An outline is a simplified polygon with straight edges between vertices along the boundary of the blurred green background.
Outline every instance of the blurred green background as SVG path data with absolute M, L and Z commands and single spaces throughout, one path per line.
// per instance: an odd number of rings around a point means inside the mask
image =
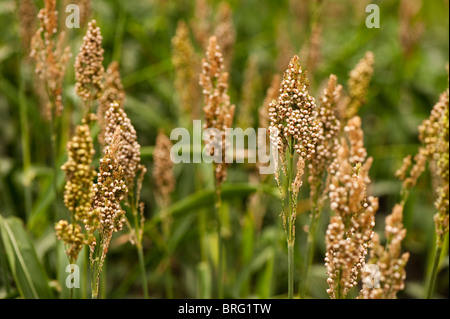
M 375 229 L 383 236 L 384 219 L 398 200 L 401 184 L 394 175 L 406 155 L 416 153 L 419 145 L 417 127 L 430 111 L 448 85 L 448 77 L 445 67 L 449 59 L 449 0 L 425 1 L 403 1 L 420 7 L 410 15 L 405 14 L 406 5 L 396 0 L 351 1 L 331 0 L 327 1 L 285 0 L 279 1 L 229 0 L 236 37 L 229 69 L 231 102 L 235 104 L 238 116 L 246 94 L 244 87 L 253 89 L 249 112 L 257 126 L 258 112 L 274 74 L 282 72 L 292 55 L 301 53 L 307 48 L 314 23 L 321 26 L 318 63 L 309 72 L 312 95 L 318 97 L 330 73 L 334 73 L 345 89 L 350 71 L 367 50 L 375 53 L 374 73 L 365 105 L 360 109 L 368 154 L 375 159 L 370 174 L 373 182 L 369 192 L 381 198 Z M 126 111 L 136 129 L 142 149 L 142 161 L 148 168 L 142 193 L 145 204 L 146 229 L 144 243 L 150 295 L 154 298 L 170 298 L 165 271 L 170 264 L 174 284 L 173 297 L 210 297 L 214 284 L 212 273 L 215 260 L 215 218 L 212 206 L 212 177 L 207 164 L 179 164 L 175 166 L 177 185 L 170 210 L 173 215 L 172 233 L 167 240 L 161 234 L 158 216 L 160 212 L 153 193 L 152 151 L 158 129 L 167 132 L 182 124 L 178 96 L 175 88 L 171 41 L 180 19 L 191 25 L 195 19 L 195 1 L 165 0 L 92 0 L 92 18 L 96 19 L 103 35 L 104 67 L 114 60 L 118 61 L 127 98 Z M 28 57 L 28 49 L 21 32 L 18 1 L 0 0 L 0 155 L 0 212 L 3 217 L 16 216 L 22 220 L 44 271 L 51 284 L 53 297 L 63 296 L 64 257 L 54 235 L 53 224 L 59 218 L 68 216 L 62 203 L 63 172 L 56 176 L 61 197 L 55 200 L 52 187 L 53 175 L 49 160 L 49 125 L 42 115 L 35 89 L 34 64 Z M 280 207 L 274 182 L 271 177 L 265 185 L 250 180 L 255 168 L 245 164 L 233 164 L 229 169 L 228 179 L 224 186 L 224 198 L 228 213 L 224 222 L 226 239 L 226 297 L 285 297 L 287 270 L 285 239 L 278 215 Z M 434 242 L 434 190 L 427 170 L 411 194 L 404 213 L 404 224 L 408 231 L 402 248 L 410 253 L 405 290 L 398 294 L 400 298 L 423 298 L 424 281 Z M 124 232 L 115 234 L 107 259 L 104 298 L 141 298 L 137 257 Z M 81 102 L 75 93 L 73 63 L 86 29 L 67 29 L 72 55 L 67 70 L 63 96 L 65 109 L 63 124 L 67 129 L 60 142 L 61 151 L 81 116 Z M 323 235 L 330 215 L 327 210 L 322 217 L 309 292 L 311 298 L 328 298 L 325 269 L 323 262 L 325 246 Z M 0 297 L 19 297 L 1 246 Z M 435 296 L 448 298 L 448 252 L 444 251 Z M 296 264 L 300 269 L 305 234 L 301 230 L 308 220 L 307 207 L 298 219 Z M 371 2 L 380 7 L 380 29 L 367 29 L 365 8 Z M 246 87 L 245 72 L 251 58 L 256 61 L 252 85 Z M 219 6 L 219 1 L 207 1 L 212 11 L 211 24 Z M 261 200 L 257 206 L 249 198 L 256 192 Z M 199 59 L 203 56 L 202 47 L 193 41 Z M 24 185 L 30 189 L 30 208 L 24 193 Z M 58 1 L 61 19 L 66 17 L 62 1 Z M 300 194 L 302 202 L 309 197 L 306 186 Z M 260 228 L 255 221 L 257 214 L 264 214 Z M 43 7 L 43 1 L 32 1 L 36 9 Z M 65 161 L 65 155 L 58 159 L 58 165 Z

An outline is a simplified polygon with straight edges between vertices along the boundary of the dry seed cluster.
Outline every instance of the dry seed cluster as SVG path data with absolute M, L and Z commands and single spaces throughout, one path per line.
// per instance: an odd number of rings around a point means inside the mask
M 214 36 L 210 38 L 206 55 L 202 62 L 202 72 L 200 76 L 200 84 L 203 88 L 203 92 L 205 103 L 203 109 L 205 116 L 205 120 L 204 129 L 213 128 L 218 130 L 212 131 L 210 135 L 205 139 L 206 145 L 211 155 L 216 154 L 220 154 L 220 158 L 216 158 L 215 171 L 215 179 L 218 184 L 222 183 L 226 178 L 228 164 L 225 160 L 225 151 L 227 147 L 226 129 L 231 127 L 233 120 L 235 106 L 230 104 L 230 99 L 227 93 L 228 85 L 228 73 L 224 71 L 224 63 L 222 54 L 216 38 Z
M 315 146 L 319 138 L 319 126 L 317 119 L 316 103 L 314 98 L 306 91 L 308 86 L 306 76 L 300 65 L 298 56 L 294 56 L 290 62 L 288 68 L 284 74 L 284 77 L 280 87 L 280 95 L 277 101 L 271 101 L 269 112 L 270 122 L 269 131 L 272 136 L 272 141 L 277 147 L 279 151 L 284 151 L 291 141 L 294 149 L 302 158 L 310 160 L 315 150 Z
M 404 281 L 406 277 L 405 267 L 409 259 L 409 252 L 401 253 L 401 244 L 406 235 L 406 229 L 403 228 L 402 219 L 403 221 L 403 207 L 399 204 L 395 205 L 391 214 L 386 217 L 385 235 L 388 246 L 381 245 L 379 236 L 375 232 L 372 242 L 372 246 L 368 263 L 378 266 L 379 272 L 373 283 L 370 277 L 374 275 L 363 270 L 362 277 L 363 286 L 359 298 L 368 299 L 392 299 L 396 298 L 397 292 L 404 289 Z M 379 287 L 374 287 L 374 283 L 379 283 Z
M 104 233 L 108 233 L 121 230 L 124 222 L 124 215 L 125 213 L 121 207 L 120 202 L 126 197 L 128 190 L 124 178 L 124 173 L 118 159 L 118 147 L 120 147 L 120 142 L 117 135 L 111 145 L 107 145 L 104 150 L 104 157 L 100 159 L 100 164 L 99 171 L 97 175 L 97 183 L 93 184 L 92 188 L 95 195 L 92 204 L 92 208 L 99 217 L 100 225 L 100 230 Z
M 105 113 L 104 125 L 102 129 L 103 134 L 106 145 L 111 145 L 114 140 L 116 132 L 118 131 L 120 136 L 121 144 L 117 151 L 117 160 L 123 171 L 124 177 L 128 187 L 132 189 L 137 171 L 140 169 L 140 146 L 137 140 L 136 132 L 127 115 L 117 102 L 113 102 Z
M 77 56 L 75 62 L 75 73 L 76 83 L 75 88 L 76 92 L 85 103 L 89 101 L 98 99 L 102 95 L 103 86 L 102 79 L 103 81 L 104 68 L 102 63 L 103 59 L 104 50 L 101 46 L 102 40 L 102 35 L 95 19 L 88 23 L 88 29 L 86 34 L 83 38 L 83 43 Z
M 174 191 L 175 187 L 175 178 L 173 172 L 173 163 L 170 159 L 170 154 L 172 146 L 172 142 L 167 136 L 162 133 L 159 133 L 156 139 L 156 143 L 153 158 L 154 158 L 153 177 L 155 181 L 157 187 L 157 191 L 160 195 L 164 205 L 168 205 L 170 201 L 170 194 Z
M 56 11 L 56 0 L 45 0 L 45 7 L 39 10 L 38 17 L 40 21 L 40 26 L 31 40 L 31 50 L 30 55 L 35 61 L 35 72 L 44 82 L 48 95 L 47 110 L 46 108 L 47 118 L 51 118 L 53 114 L 57 116 L 60 115 L 63 109 L 62 96 L 62 88 L 63 80 L 65 75 L 66 65 L 71 55 L 69 46 L 64 47 L 65 34 L 62 31 L 58 36 L 58 11 Z
M 315 151 L 312 155 L 310 164 L 308 166 L 310 173 L 309 178 L 309 182 L 311 185 L 311 192 L 310 197 L 314 198 L 319 195 L 319 188 L 322 182 L 328 167 L 335 157 L 339 148 L 339 141 L 338 137 L 340 130 L 340 123 L 335 114 L 336 105 L 340 97 L 342 86 L 337 84 L 337 79 L 335 75 L 330 75 L 328 85 L 324 90 L 320 100 L 317 113 L 319 121 L 319 137 L 315 147 Z
M 370 180 L 368 174 L 372 163 L 371 159 L 361 158 L 361 154 L 365 154 L 365 148 L 363 151 L 363 134 L 361 128 L 361 121 L 359 117 L 355 117 L 349 120 L 346 131 L 349 142 L 343 139 L 336 158 L 330 166 L 329 171 L 330 177 L 329 192 L 330 206 L 335 214 L 331 219 L 326 234 L 326 241 L 327 249 L 325 263 L 327 269 L 329 289 L 327 291 L 331 298 L 337 298 L 345 296 L 351 288 L 356 285 L 358 276 L 365 263 L 365 259 L 373 233 L 372 229 L 375 223 L 374 215 L 378 208 L 378 199 L 367 195 L 366 190 Z
M 438 245 L 442 245 L 443 239 L 445 235 L 449 230 L 449 91 L 448 88 L 445 92 L 441 94 L 439 101 L 434 105 L 429 118 L 425 120 L 419 128 L 420 133 L 419 137 L 423 145 L 424 153 L 431 162 L 432 173 L 437 185 L 437 198 L 435 202 L 435 206 L 438 211 L 434 217 L 438 242 Z

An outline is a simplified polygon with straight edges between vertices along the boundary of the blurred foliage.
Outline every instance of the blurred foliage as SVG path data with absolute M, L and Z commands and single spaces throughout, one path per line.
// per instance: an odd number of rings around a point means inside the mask
M 367 50 L 375 53 L 375 68 L 366 104 L 360 109 L 368 154 L 375 159 L 370 175 L 373 181 L 371 193 L 381 198 L 376 228 L 383 237 L 384 218 L 399 199 L 400 183 L 394 176 L 404 157 L 418 150 L 418 127 L 448 84 L 445 66 L 449 58 L 449 29 L 448 0 L 422 1 L 422 8 L 409 23 L 410 32 L 418 36 L 408 52 L 404 52 L 400 38 L 401 11 L 399 0 L 372 1 L 380 6 L 380 29 L 368 29 L 365 25 L 365 6 L 369 1 L 316 0 L 246 1 L 230 0 L 236 32 L 236 41 L 230 69 L 230 95 L 238 110 L 241 102 L 245 68 L 250 57 L 256 58 L 258 78 L 251 113 L 256 118 L 273 75 L 282 72 L 286 65 L 280 65 L 307 45 L 313 23 L 321 24 L 320 59 L 314 71 L 309 73 L 312 93 L 317 97 L 330 73 L 336 74 L 339 82 L 345 87 L 349 72 Z M 27 259 L 24 264 L 38 277 L 44 271 L 50 283 L 39 281 L 45 295 L 68 296 L 64 288 L 64 258 L 53 232 L 53 224 L 59 218 L 68 216 L 60 198 L 55 199 L 53 188 L 53 172 L 50 165 L 50 127 L 42 115 L 35 89 L 36 81 L 26 46 L 21 39 L 18 10 L 19 0 L 0 0 L 0 171 L 0 233 L 10 245 L 14 235 L 4 229 L 14 228 Z M 106 66 L 113 60 L 118 60 L 127 98 L 125 109 L 137 131 L 139 141 L 143 148 L 143 162 L 151 173 L 153 145 L 159 128 L 167 132 L 180 125 L 179 101 L 175 91 L 171 41 L 179 19 L 191 23 L 195 13 L 195 1 L 165 0 L 93 0 L 93 15 L 102 31 Z M 178 186 L 172 196 L 171 212 L 174 217 L 171 237 L 166 242 L 161 233 L 159 209 L 153 196 L 151 174 L 146 174 L 142 196 L 145 203 L 146 227 L 144 237 L 144 248 L 151 298 L 167 297 L 165 268 L 170 264 L 176 285 L 175 297 L 209 297 L 214 283 L 212 274 L 216 257 L 215 219 L 212 207 L 212 177 L 207 164 L 178 164 L 175 169 Z M 272 180 L 265 184 L 249 183 L 249 175 L 255 169 L 246 164 L 232 164 L 222 193 L 229 213 L 224 221 L 226 241 L 226 297 L 284 297 L 287 278 L 286 249 L 279 217 L 279 204 L 277 190 Z M 411 252 L 405 289 L 399 298 L 421 298 L 427 269 L 434 242 L 434 195 L 429 173 L 421 177 L 406 206 L 405 225 L 408 231 L 403 249 Z M 104 296 L 111 298 L 141 298 L 137 257 L 128 240 L 126 230 L 114 235 L 107 261 Z M 65 161 L 64 147 L 81 117 L 81 102 L 74 93 L 73 63 L 85 31 L 81 28 L 68 30 L 72 55 L 67 71 L 63 96 L 65 108 L 59 146 L 62 156 L 57 159 L 58 166 Z M 0 297 L 31 296 L 33 280 L 13 284 L 27 269 L 10 270 L 8 264 L 11 249 L 0 246 Z M 327 211 L 322 217 L 310 287 L 311 298 L 327 298 L 325 269 L 323 259 L 325 246 L 323 238 L 329 215 Z M 448 296 L 448 248 L 440 269 L 436 296 Z M 307 223 L 307 201 L 301 201 L 297 230 Z M 305 232 L 298 231 L 298 245 L 295 260 L 300 269 Z M 264 209 L 262 227 L 257 227 L 254 209 Z M 261 200 L 258 206 L 252 206 L 249 197 L 256 192 Z M 61 171 L 56 177 L 61 197 L 64 176 Z M 26 186 L 30 189 L 32 206 L 27 208 Z M 215 13 L 220 1 L 208 1 Z M 33 1 L 37 9 L 43 7 L 43 0 Z M 67 17 L 60 0 L 60 18 Z M 299 198 L 308 199 L 305 186 Z M 203 54 L 200 46 L 195 44 L 199 57 Z M 164 252 L 170 247 L 170 259 Z M 33 245 L 37 255 L 29 251 Z M 96 161 L 101 152 L 97 147 Z

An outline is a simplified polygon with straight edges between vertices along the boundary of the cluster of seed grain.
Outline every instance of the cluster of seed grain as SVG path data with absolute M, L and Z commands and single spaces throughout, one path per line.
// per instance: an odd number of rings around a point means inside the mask
M 18 15 L 19 13 L 19 32 L 23 47 L 26 53 L 29 53 L 30 46 L 32 38 L 36 31 L 36 20 L 37 10 L 32 0 L 23 0 L 19 2 Z
M 230 5 L 226 2 L 220 2 L 218 9 L 216 20 L 216 27 L 214 31 L 214 35 L 215 35 L 221 48 L 222 53 L 224 57 L 224 63 L 226 68 L 228 68 L 231 62 L 235 40 L 236 36 L 233 23 L 232 11 Z
M 403 228 L 403 206 L 397 203 L 393 209 L 392 213 L 386 217 L 385 236 L 386 236 L 387 246 L 381 245 L 379 236 L 375 232 L 372 242 L 368 264 L 372 264 L 378 266 L 378 271 L 373 279 L 374 274 L 366 270 L 362 272 L 362 287 L 359 298 L 366 299 L 395 299 L 399 290 L 404 290 L 404 282 L 406 278 L 406 274 L 405 267 L 409 259 L 409 252 L 401 253 L 401 244 L 406 235 L 406 229 Z
M 40 26 L 31 40 L 31 48 L 30 57 L 34 59 L 36 64 L 35 69 L 36 74 L 43 80 L 46 91 L 48 95 L 47 99 L 46 115 L 48 119 L 60 115 L 63 109 L 62 96 L 62 87 L 67 63 L 71 55 L 69 46 L 64 47 L 64 42 L 65 36 L 64 32 L 58 33 L 57 27 L 58 25 L 58 11 L 56 11 L 56 0 L 45 0 L 45 7 L 39 11 L 38 16 L 40 22 Z
M 199 99 L 199 91 L 197 79 L 197 74 L 199 67 L 194 48 L 190 40 L 189 30 L 187 25 L 184 21 L 180 21 L 177 26 L 176 33 L 172 40 L 172 45 L 173 49 L 172 60 L 175 71 L 175 87 L 176 91 L 179 95 L 181 107 L 182 111 L 188 114 L 191 114 L 192 118 L 197 118 L 198 114 L 198 110 L 195 106 Z
M 106 146 L 104 150 L 104 156 L 100 160 L 99 171 L 97 175 L 97 183 L 93 184 L 92 189 L 94 193 L 94 197 L 92 203 L 92 208 L 99 217 L 100 225 L 100 230 L 103 234 L 107 234 L 121 230 L 125 221 L 124 216 L 125 213 L 121 207 L 120 202 L 126 197 L 128 190 L 124 178 L 124 173 L 118 157 L 118 150 L 120 146 L 120 138 L 117 133 L 111 144 Z
M 433 177 L 437 185 L 437 198 L 435 202 L 435 206 L 438 211 L 434 217 L 437 235 L 438 245 L 442 245 L 445 234 L 449 232 L 449 91 L 448 88 L 445 92 L 441 94 L 439 101 L 434 105 L 429 118 L 424 121 L 419 127 L 419 137 L 423 145 L 424 151 L 431 165 Z
M 209 38 L 212 32 L 212 26 L 210 20 L 211 15 L 212 17 L 212 9 L 209 5 L 207 0 L 196 0 L 195 3 L 194 17 L 192 21 L 191 20 L 191 25 L 194 37 L 195 37 L 195 41 L 199 44 L 202 49 L 206 49 L 208 44 Z
M 272 141 L 277 147 L 279 151 L 286 150 L 289 145 L 305 160 L 310 160 L 315 152 L 315 146 L 319 138 L 319 125 L 317 119 L 316 103 L 314 98 L 307 92 L 308 85 L 305 73 L 300 66 L 298 56 L 294 56 L 290 62 L 288 68 L 285 72 L 280 88 L 280 95 L 277 101 L 272 101 L 270 105 L 269 114 L 270 122 L 269 133 L 279 133 L 274 135 L 276 136 Z
M 425 28 L 423 21 L 419 17 L 421 12 L 422 6 L 422 0 L 401 0 L 400 2 L 398 14 L 399 26 L 398 30 L 400 43 L 402 47 L 403 53 L 408 57 L 410 56 L 414 48 L 418 43 L 424 32 Z
M 93 195 L 91 188 L 92 183 L 95 176 L 95 171 L 92 165 L 92 161 L 94 153 L 93 141 L 88 124 L 84 124 L 76 126 L 76 134 L 67 144 L 68 161 L 60 168 L 65 172 L 66 180 L 64 195 L 64 201 L 65 205 L 73 215 L 76 221 L 81 222 L 85 219 L 90 209 Z
M 175 187 L 175 178 L 173 172 L 173 163 L 170 159 L 170 154 L 172 146 L 171 140 L 164 134 L 160 132 L 156 139 L 156 143 L 153 158 L 154 158 L 153 177 L 155 181 L 156 185 L 156 190 L 161 198 L 161 204 L 165 206 L 169 205 L 170 201 L 170 194 L 174 191 Z
M 203 109 L 205 117 L 204 129 L 217 129 L 215 130 L 210 130 L 210 136 L 205 137 L 206 147 L 209 151 L 210 155 L 219 154 L 220 158 L 215 158 L 215 178 L 217 183 L 220 184 L 226 179 L 228 163 L 225 160 L 225 151 L 228 145 L 226 134 L 226 129 L 232 127 L 235 106 L 230 104 L 230 99 L 227 93 L 228 85 L 228 73 L 224 71 L 224 61 L 216 37 L 212 36 L 209 41 L 206 57 L 202 61 L 202 72 L 200 76 L 200 85 L 202 86 L 205 103 Z
M 122 168 L 125 180 L 127 185 L 130 190 L 133 189 L 135 177 L 138 170 L 141 168 L 140 163 L 140 145 L 137 141 L 137 137 L 136 132 L 130 120 L 124 110 L 117 102 L 112 102 L 108 110 L 105 111 L 104 124 L 102 128 L 102 132 L 106 145 L 111 145 L 114 140 L 116 132 L 118 131 L 120 136 L 121 144 L 117 151 L 117 160 Z
M 75 88 L 76 92 L 85 103 L 97 99 L 101 96 L 103 88 L 103 76 L 104 74 L 103 59 L 104 50 L 101 45 L 102 43 L 102 35 L 95 19 L 88 23 L 88 27 L 86 35 L 83 38 L 83 42 L 75 61 L 75 73 L 76 83 Z
M 55 226 L 55 231 L 56 235 L 59 240 L 63 241 L 66 247 L 66 253 L 69 258 L 71 262 L 76 262 L 79 253 L 85 244 L 85 236 L 82 232 L 81 226 L 77 224 L 70 224 L 65 220 L 60 220 Z
M 336 157 L 329 167 L 330 180 L 329 189 L 330 206 L 335 215 L 331 217 L 330 223 L 326 232 L 326 241 L 327 249 L 325 263 L 327 269 L 329 289 L 327 291 L 331 298 L 340 298 L 345 297 L 349 290 L 357 284 L 357 279 L 360 271 L 365 264 L 365 259 L 373 233 L 372 229 L 375 223 L 374 216 L 378 208 L 378 199 L 367 195 L 367 186 L 370 182 L 369 173 L 372 160 L 364 158 L 359 162 L 354 163 L 355 154 L 364 154 L 366 150 L 358 149 L 353 149 L 353 147 L 363 148 L 361 124 L 359 117 L 353 117 L 348 123 L 346 130 L 348 142 L 343 138 Z M 355 138 L 359 141 L 351 140 Z
M 348 84 L 348 91 L 349 96 L 346 103 L 344 103 L 345 109 L 341 110 L 343 119 L 347 120 L 355 116 L 362 105 L 365 104 L 367 91 L 373 74 L 374 56 L 372 52 L 368 51 L 363 58 L 359 61 L 355 67 L 350 73 Z
M 208 49 L 209 41 L 211 35 L 215 36 L 221 49 L 221 52 L 223 56 L 225 68 L 229 67 L 231 60 L 234 45 L 236 36 L 234 27 L 231 7 L 228 3 L 223 1 L 219 3 L 216 13 L 206 0 L 196 0 L 194 18 L 191 25 L 195 39 L 202 49 Z
M 310 198 L 313 199 L 320 195 L 320 190 L 327 169 L 336 156 L 339 145 L 340 121 L 335 117 L 336 106 L 339 99 L 342 86 L 337 84 L 337 79 L 335 75 L 330 75 L 328 85 L 323 91 L 318 108 L 319 137 L 315 147 L 315 151 L 311 157 L 311 161 L 308 166 L 310 174 L 308 180 L 311 186 Z

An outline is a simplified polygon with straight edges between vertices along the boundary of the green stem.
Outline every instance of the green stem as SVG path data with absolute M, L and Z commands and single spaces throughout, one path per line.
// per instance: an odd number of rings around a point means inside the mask
M 30 173 L 31 162 L 30 157 L 30 143 L 28 134 L 29 130 L 27 116 L 27 104 L 25 94 L 25 88 L 24 77 L 21 70 L 20 72 L 19 91 L 20 124 L 21 134 L 22 153 L 23 167 L 23 181 L 24 189 L 25 209 L 25 213 L 27 218 L 31 212 L 32 202 L 31 190 L 30 185 L 31 182 Z
M 295 200 L 293 197 L 293 190 L 292 185 L 294 172 L 293 167 L 293 150 L 292 143 L 289 143 L 288 161 L 287 165 L 288 197 L 288 209 L 289 215 L 287 216 L 288 220 L 288 236 L 287 240 L 288 248 L 288 298 L 293 300 L 294 282 L 294 257 L 295 235 Z
M 219 299 L 223 299 L 224 293 L 223 288 L 224 290 L 223 267 L 223 249 L 222 226 L 221 203 L 222 205 L 221 196 L 221 188 L 216 179 L 215 180 L 215 207 L 217 222 L 218 249 L 218 267 L 217 271 L 218 279 L 218 288 L 217 295 Z M 215 170 L 215 164 L 214 166 L 214 172 Z
M 315 234 L 319 218 L 320 218 L 320 210 L 315 207 L 312 211 L 311 221 L 307 238 L 305 253 L 305 263 L 302 277 L 301 280 L 300 298 L 304 298 L 308 285 L 309 276 L 314 256 L 315 238 Z
M 289 299 L 293 299 L 294 284 L 294 242 L 288 242 L 288 297 Z
M 431 271 L 429 274 L 428 282 L 426 292 L 426 299 L 431 299 L 433 295 L 435 285 L 437 276 L 437 274 L 439 267 L 440 257 L 442 250 L 442 245 L 437 245 L 436 248 L 433 262 L 432 266 Z
M 140 243 L 136 245 L 138 256 L 141 273 L 142 282 L 144 298 L 147 299 L 149 298 L 148 292 L 147 275 L 146 276 L 145 262 L 142 245 Z
M 148 284 L 143 251 L 140 218 L 137 206 L 138 206 L 135 199 L 134 192 L 131 192 L 128 199 L 132 212 L 134 220 L 135 229 L 134 229 L 136 240 L 135 246 L 136 246 L 138 257 L 141 274 L 142 286 L 144 298 L 147 299 L 149 298 L 148 291 Z

